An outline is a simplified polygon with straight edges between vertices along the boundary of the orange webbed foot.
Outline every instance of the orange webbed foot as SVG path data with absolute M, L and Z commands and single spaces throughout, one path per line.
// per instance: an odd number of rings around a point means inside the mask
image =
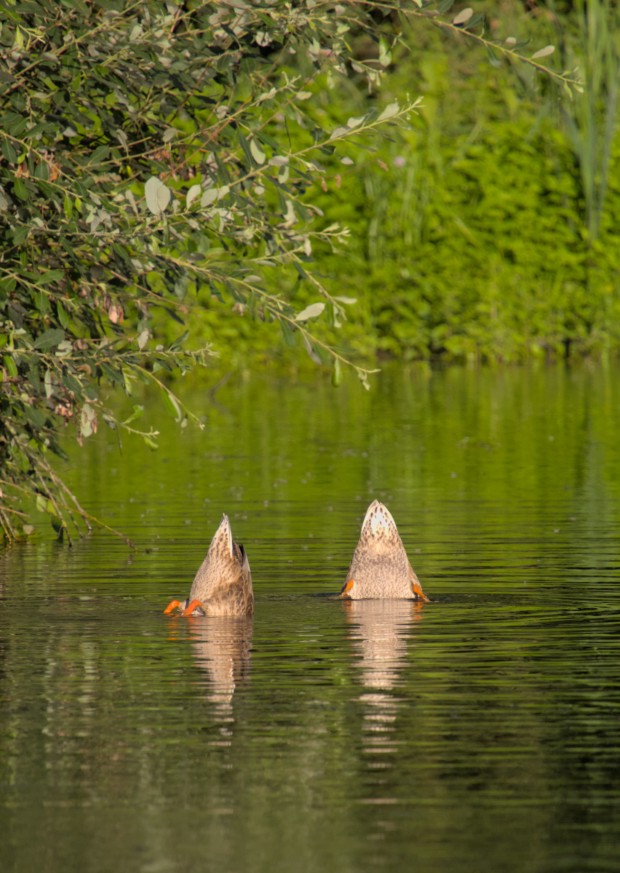
M 188 605 L 183 612 L 183 616 L 189 616 L 193 614 L 194 610 L 198 608 L 202 610 L 202 604 L 200 600 L 194 599 Z
M 163 612 L 166 616 L 170 614 L 176 610 L 182 608 L 182 604 L 179 600 L 173 599 L 169 603 Z
M 413 591 L 417 599 L 426 602 L 430 602 L 430 599 L 425 595 L 419 582 L 416 578 L 412 583 Z
M 355 581 L 351 578 L 346 582 L 338 596 L 340 598 L 350 598 L 350 593 L 352 589 Z

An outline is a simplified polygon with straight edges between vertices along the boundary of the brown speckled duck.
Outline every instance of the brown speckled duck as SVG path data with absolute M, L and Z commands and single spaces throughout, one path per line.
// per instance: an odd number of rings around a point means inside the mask
M 200 615 L 241 617 L 253 615 L 254 603 L 250 566 L 244 548 L 233 541 L 231 528 L 228 518 L 225 514 L 221 523 L 214 536 L 206 556 L 194 578 L 188 599 L 182 603 L 177 600 L 172 600 L 164 611 L 166 615 L 180 609 L 184 615 Z
M 375 499 L 369 506 L 363 522 L 360 535 L 345 582 L 339 597 L 352 600 L 385 598 L 418 600 L 428 602 L 417 577 L 410 564 L 393 518 L 387 508 Z

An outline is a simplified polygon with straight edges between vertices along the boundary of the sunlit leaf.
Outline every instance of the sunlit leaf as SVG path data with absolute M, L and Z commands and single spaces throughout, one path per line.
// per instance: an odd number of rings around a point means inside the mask
M 400 111 L 400 106 L 398 102 L 392 102 L 385 107 L 378 117 L 377 121 L 381 122 L 389 119 L 397 115 Z
M 141 331 L 136 340 L 139 348 L 142 351 L 146 346 L 151 335 L 149 329 L 145 329 Z
M 379 50 L 379 63 L 382 67 L 386 68 L 390 65 L 392 61 L 392 57 L 391 53 L 389 49 L 383 40 L 381 40 Z
M 53 377 L 51 370 L 47 369 L 45 372 L 44 378 L 45 394 L 48 399 L 53 395 L 54 391 Z
M 347 120 L 346 125 L 348 129 L 354 129 L 362 125 L 366 121 L 366 116 L 360 116 L 358 117 L 352 117 Z
M 252 138 L 249 143 L 250 151 L 253 158 L 257 164 L 261 165 L 265 163 L 266 157 L 265 153 L 262 151 L 257 142 L 256 139 Z
M 532 55 L 532 59 L 537 59 L 549 56 L 555 52 L 555 46 L 551 45 L 548 45 L 543 48 L 539 50 Z
M 453 18 L 452 23 L 455 25 L 462 25 L 468 22 L 474 14 L 474 10 L 470 7 L 467 7 L 462 10 Z
M 97 432 L 97 417 L 96 410 L 90 404 L 86 403 L 82 408 L 80 418 L 80 433 L 82 437 L 87 438 Z
M 186 198 L 186 207 L 190 208 L 192 204 L 201 193 L 202 189 L 201 185 L 195 184 L 190 187 L 187 193 Z
M 350 133 L 350 129 L 347 127 L 338 127 L 332 131 L 329 138 L 331 140 L 340 138 Z
M 206 207 L 223 198 L 230 192 L 230 188 L 227 184 L 218 188 L 208 188 L 203 194 L 201 198 L 201 207 Z
M 325 310 L 325 303 L 321 302 L 318 302 L 311 304 L 295 315 L 295 320 L 299 322 L 303 322 L 319 316 Z
M 171 197 L 171 190 L 156 176 L 151 176 L 145 184 L 145 196 L 147 207 L 152 214 L 159 215 L 163 213 L 169 205 Z

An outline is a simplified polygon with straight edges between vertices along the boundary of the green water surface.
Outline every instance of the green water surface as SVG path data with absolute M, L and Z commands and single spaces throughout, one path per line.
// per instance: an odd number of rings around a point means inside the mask
M 617 871 L 620 865 L 620 370 L 583 367 L 492 372 L 453 369 L 428 375 L 387 370 L 368 393 L 353 381 L 336 390 L 320 382 L 294 385 L 265 378 L 231 379 L 217 390 L 194 383 L 184 388 L 186 402 L 205 419 L 206 429 L 180 429 L 154 405 L 161 432 L 160 452 L 108 433 L 75 454 L 65 473 L 87 508 L 134 537 L 136 550 L 101 532 L 68 549 L 43 538 L 0 555 L 0 870 L 18 873 L 84 871 L 256 873 L 350 871 Z M 342 603 L 329 598 L 343 583 L 365 508 L 374 497 L 388 504 L 431 603 L 418 608 L 408 603 Z M 184 597 L 224 511 L 250 555 L 257 607 L 254 621 L 166 618 L 161 611 L 171 596 Z

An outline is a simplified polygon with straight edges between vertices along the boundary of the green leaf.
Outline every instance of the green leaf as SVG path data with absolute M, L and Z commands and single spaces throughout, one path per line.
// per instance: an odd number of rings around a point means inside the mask
M 133 410 L 129 417 L 123 420 L 122 424 L 127 425 L 133 422 L 142 416 L 144 411 L 144 406 L 135 404 L 133 407 Z
M 16 163 L 18 156 L 17 152 L 12 143 L 8 140 L 4 139 L 2 143 L 2 154 L 4 158 L 7 162 L 12 164 Z
M 183 417 L 183 415 L 178 399 L 173 393 L 165 391 L 165 398 L 174 416 L 177 423 L 181 421 Z
M 65 340 L 65 331 L 57 328 L 52 328 L 47 330 L 37 338 L 34 344 L 34 348 L 40 350 L 47 350 L 55 347 Z
M 190 331 L 186 330 L 172 342 L 169 347 L 169 351 L 177 351 L 183 348 L 184 345 L 189 336 L 189 332 Z
M 42 161 L 36 165 L 34 172 L 34 177 L 37 179 L 46 181 L 49 180 L 49 167 L 45 161 Z
M 37 285 L 45 285 L 58 282 L 64 278 L 65 274 L 63 270 L 49 270 L 42 274 L 37 278 Z
M 70 323 L 70 319 L 64 307 L 59 300 L 56 305 L 57 315 L 59 320 L 62 327 L 66 329 Z
M 298 334 L 292 326 L 285 319 L 280 320 L 280 325 L 285 342 L 288 347 L 291 348 L 295 347 Z
M 66 530 L 64 522 L 58 517 L 52 505 L 52 511 L 47 510 L 51 517 L 51 524 L 54 530 L 57 534 L 58 541 L 63 541 Z
M 13 357 L 9 355 L 3 355 L 3 364 L 7 371 L 9 377 L 14 378 L 18 378 L 18 369 L 15 361 Z
M 30 191 L 26 184 L 20 178 L 16 178 L 14 182 L 13 187 L 14 192 L 17 197 L 21 200 L 25 202 L 29 200 L 30 196 Z
M 26 240 L 29 234 L 29 227 L 25 226 L 21 226 L 16 228 L 13 232 L 13 241 L 14 245 L 19 246 Z
M 96 148 L 92 153 L 88 159 L 87 165 L 95 165 L 100 163 L 107 158 L 110 152 L 109 146 L 105 145 L 101 145 Z

